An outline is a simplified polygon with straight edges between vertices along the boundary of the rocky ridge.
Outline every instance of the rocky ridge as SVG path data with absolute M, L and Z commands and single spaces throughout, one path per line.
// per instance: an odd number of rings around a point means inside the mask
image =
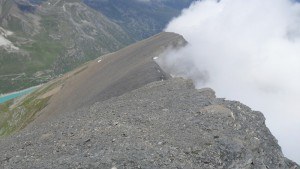
M 84 63 L 105 54 L 113 52 L 135 42 L 149 37 L 162 31 L 168 22 L 174 17 L 179 15 L 182 9 L 189 6 L 194 0 L 153 0 L 146 2 L 135 0 L 129 0 L 125 1 L 121 0 L 57 0 L 0 0 L 0 93 L 6 93 L 19 90 L 50 81 L 60 75 L 72 70 Z M 3 30 L 11 33 L 7 34 L 3 34 Z
M 0 136 L 8 135 L 25 127 L 33 121 L 33 123 L 42 123 L 49 120 L 49 118 L 56 118 L 55 115 L 74 111 L 80 108 L 94 104 L 96 102 L 103 101 L 113 97 L 119 96 L 127 92 L 141 87 L 151 82 L 169 78 L 170 76 L 162 71 L 153 59 L 169 48 L 179 48 L 183 46 L 187 43 L 181 35 L 164 32 L 157 35 L 134 44 L 113 53 L 100 57 L 85 64 L 72 71 L 65 74 L 60 77 L 53 80 L 44 85 L 34 92 L 27 96 L 1 104 L 0 105 Z
M 57 118 L 23 131 L 17 135 L 1 140 L 0 149 L 0 167 L 5 168 L 99 168 L 105 169 L 118 168 L 212 168 L 299 168 L 299 166 L 284 157 L 276 140 L 265 125 L 265 117 L 259 112 L 253 111 L 248 107 L 238 102 L 225 100 L 221 98 L 216 98 L 213 89 L 195 89 L 191 81 L 178 78 L 173 78 L 168 80 L 150 83 L 143 87 L 118 97 L 113 98 L 73 112 L 62 114 Z
M 276 139 L 265 125 L 265 119 L 263 115 L 236 101 L 230 101 L 216 97 L 213 89 L 195 89 L 192 81 L 179 78 L 173 78 L 156 64 L 157 57 L 170 48 L 176 49 L 183 46 L 187 43 L 181 35 L 164 32 L 157 35 L 127 47 L 119 51 L 86 63 L 77 69 L 49 82 L 32 94 L 0 105 L 0 134 L 7 137 L 2 137 L 0 141 L 0 168 L 40 168 L 174 168 L 273 168 L 300 168 L 297 164 L 284 157 Z M 20 131 L 11 135 L 14 131 Z

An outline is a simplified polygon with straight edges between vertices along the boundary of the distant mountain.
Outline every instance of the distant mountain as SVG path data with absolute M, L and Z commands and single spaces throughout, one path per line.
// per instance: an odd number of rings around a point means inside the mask
M 191 1 L 162 1 L 152 0 L 148 2 L 141 2 L 137 0 L 115 0 L 107 1 L 103 0 L 95 1 L 88 0 L 84 1 L 76 0 L 0 0 L 0 93 L 4 93 L 21 89 L 49 81 L 61 74 L 71 70 L 83 63 L 87 61 L 122 48 L 136 41 L 148 37 L 161 31 L 171 18 L 178 15 L 183 7 L 187 7 Z
M 118 25 L 112 22 L 106 17 L 100 13 L 93 10 L 80 1 L 74 0 L 50 0 L 39 5 L 30 3 L 29 1 L 24 1 L 0 0 L 0 28 L 1 32 L 0 39 L 0 93 L 6 92 L 23 88 L 45 82 L 60 74 L 70 70 L 84 62 L 104 54 L 115 51 L 135 41 Z
M 102 13 L 110 19 L 119 25 L 132 37 L 137 40 L 140 40 L 161 32 L 172 18 L 177 16 L 181 13 L 182 9 L 187 8 L 194 0 L 83 0 L 83 2 L 92 8 L 96 9 Z

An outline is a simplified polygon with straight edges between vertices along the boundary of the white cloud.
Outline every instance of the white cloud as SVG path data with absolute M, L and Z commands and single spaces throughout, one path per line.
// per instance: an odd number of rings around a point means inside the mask
M 184 36 L 190 44 L 185 48 L 179 51 L 169 53 L 165 60 L 161 60 L 161 64 L 170 69 L 173 74 L 193 78 L 198 88 L 205 87 L 210 87 L 214 89 L 219 97 L 225 97 L 232 100 L 238 100 L 246 104 L 256 110 L 263 112 L 267 120 L 267 125 L 278 140 L 282 148 L 285 155 L 295 161 L 300 162 L 300 81 L 300 5 L 289 0 L 222 0 L 219 2 L 216 0 L 205 0 L 196 2 L 188 9 L 183 11 L 182 15 L 171 22 L 166 29 L 166 31 L 175 32 Z

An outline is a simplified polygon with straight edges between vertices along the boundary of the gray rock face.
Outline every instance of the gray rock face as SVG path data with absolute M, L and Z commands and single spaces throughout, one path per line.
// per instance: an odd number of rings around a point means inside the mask
M 176 78 L 163 81 L 154 82 L 138 89 L 110 99 L 76 111 L 62 114 L 57 118 L 42 124 L 38 124 L 32 128 L 24 130 L 18 134 L 0 141 L 0 168 L 99 168 L 103 169 L 118 168 L 225 168 L 299 168 L 299 166 L 284 157 L 276 140 L 265 125 L 265 117 L 259 112 L 253 111 L 248 107 L 238 102 L 229 101 L 215 97 L 214 91 L 210 89 L 196 90 L 192 81 Z

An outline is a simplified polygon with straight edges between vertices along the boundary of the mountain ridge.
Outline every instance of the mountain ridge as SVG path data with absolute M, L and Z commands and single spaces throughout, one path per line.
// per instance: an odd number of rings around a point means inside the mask
M 157 35 L 129 46 L 119 51 L 86 63 L 77 69 L 49 82 L 33 93 L 23 98 L 15 100 L 5 104 L 0 104 L 0 132 L 2 136 L 13 134 L 7 137 L 2 137 L 0 144 L 0 167 L 7 168 L 100 168 L 106 169 L 117 168 L 245 168 L 299 168 L 299 165 L 284 157 L 278 142 L 265 125 L 265 118 L 261 112 L 255 111 L 237 101 L 229 101 L 222 98 L 216 98 L 215 92 L 210 88 L 196 89 L 192 81 L 180 78 L 173 78 L 156 64 L 155 59 L 167 50 L 183 47 L 187 43 L 182 36 L 174 33 L 163 32 Z
M 146 38 L 162 31 L 162 30 L 171 18 L 180 14 L 181 10 L 193 1 L 191 0 L 184 1 L 184 5 L 179 5 L 183 2 L 178 2 L 178 6 L 161 2 L 155 3 L 146 3 L 131 1 L 136 5 L 127 11 L 129 1 L 123 1 L 119 5 L 118 1 L 114 1 L 110 2 L 111 6 L 107 5 L 106 8 L 97 9 L 97 4 L 101 6 L 105 1 L 58 0 L 0 0 L 0 29 L 11 33 L 3 36 L 0 30 L 0 78 L 0 93 L 6 93 L 19 90 L 46 82 L 81 65 L 81 64 L 98 57 L 118 50 L 126 46 L 135 42 Z M 110 16 L 114 13 L 115 9 L 124 11 L 117 20 Z M 168 9 L 169 12 L 157 14 L 157 11 Z
M 184 46 L 186 42 L 183 37 L 177 34 L 165 32 L 126 47 L 119 51 L 101 57 L 95 60 L 91 61 L 64 75 L 49 82 L 33 93 L 19 100 L 8 102 L 0 105 L 0 135 L 8 135 L 25 127 L 33 121 L 36 123 L 41 123 L 48 120 L 51 116 L 56 117 L 57 114 L 61 114 L 75 110 L 81 107 L 90 105 L 98 101 L 102 101 L 114 97 L 121 95 L 127 92 L 140 87 L 150 82 L 169 78 L 170 76 L 160 69 L 160 68 L 153 59 L 161 53 L 170 48 L 178 48 Z
M 56 118 L 26 129 L 14 136 L 2 140 L 0 146 L 1 152 L 0 157 L 2 166 L 8 168 L 92 168 L 101 168 L 105 169 L 116 168 L 249 168 L 300 168 L 297 164 L 285 158 L 277 142 L 265 125 L 263 115 L 259 112 L 255 112 L 246 106 L 238 102 L 227 101 L 223 99 L 215 98 L 214 90 L 208 89 L 195 90 L 192 81 L 176 78 L 172 78 L 168 80 L 153 82 L 135 90 L 118 97 L 114 97 L 108 100 L 65 114 L 61 114 Z

